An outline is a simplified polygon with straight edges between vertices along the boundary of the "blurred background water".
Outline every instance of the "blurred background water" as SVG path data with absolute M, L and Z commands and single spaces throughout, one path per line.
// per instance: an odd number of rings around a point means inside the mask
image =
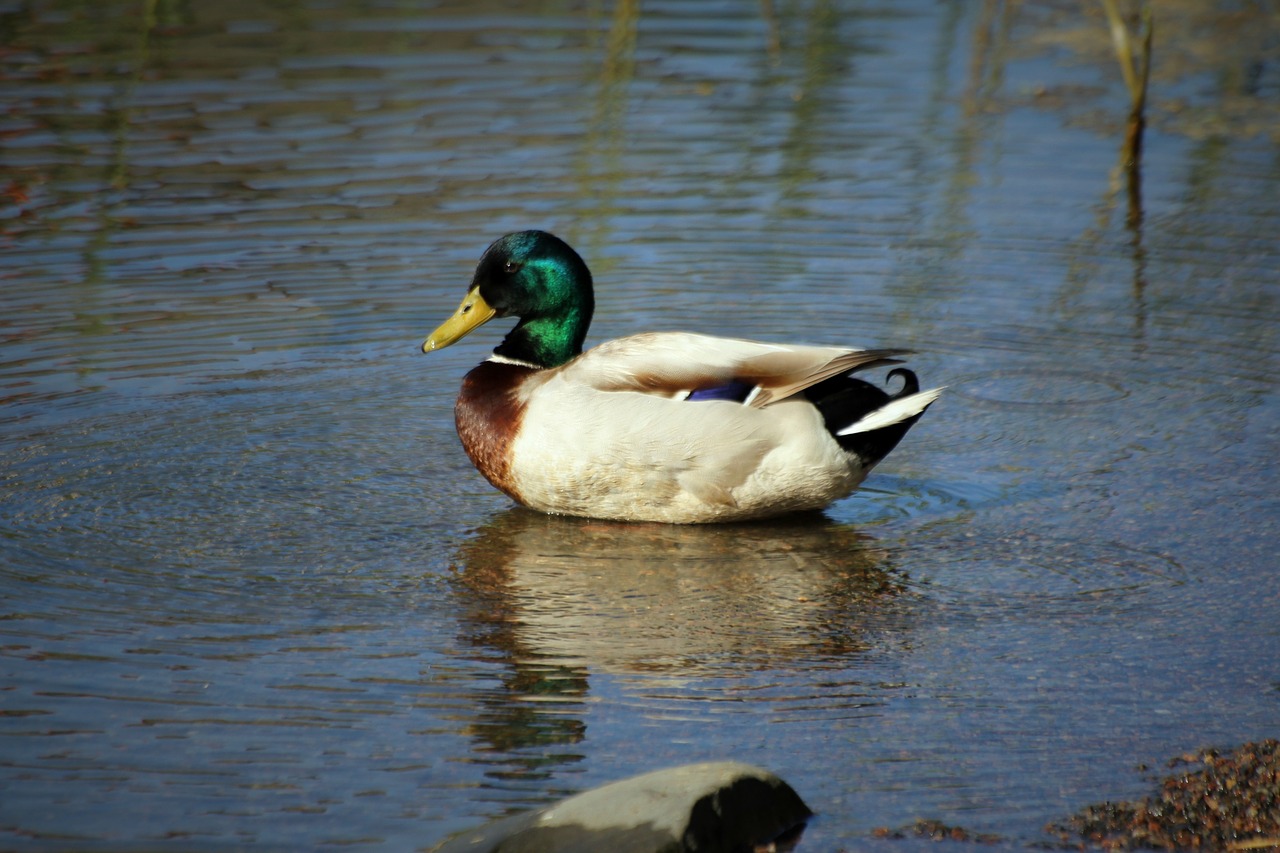
M 1160 3 L 1140 205 L 1132 205 L 1117 166 L 1127 100 L 1099 6 L 1062 2 L 523 2 L 0 0 L 0 846 L 33 849 L 424 849 L 462 828 L 647 769 L 736 757 L 778 771 L 818 813 L 800 849 L 911 849 L 872 832 L 926 817 L 1001 835 L 1013 847 L 1043 840 L 1042 825 L 1091 802 L 1145 793 L 1150 768 L 1183 751 L 1280 733 L 1280 576 L 1276 575 L 1280 248 L 1280 13 L 1274 3 Z M 814 343 L 912 347 L 922 381 L 951 388 L 858 493 L 816 518 L 717 529 L 632 526 L 539 516 L 512 507 L 472 470 L 452 430 L 452 402 L 463 373 L 500 339 L 494 329 L 426 358 L 420 339 L 456 306 L 482 248 L 506 230 L 552 229 L 578 247 L 597 275 L 595 341 L 664 327 Z

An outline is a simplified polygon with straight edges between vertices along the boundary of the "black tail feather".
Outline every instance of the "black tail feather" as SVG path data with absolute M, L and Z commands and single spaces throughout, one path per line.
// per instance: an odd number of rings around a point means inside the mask
M 910 428 L 919 419 L 918 415 L 895 424 L 870 431 L 841 436 L 835 433 L 892 401 L 918 392 L 921 386 L 914 372 L 905 368 L 896 368 L 888 373 L 888 379 L 903 378 L 903 387 L 892 395 L 863 380 L 848 375 L 833 377 L 811 387 L 804 392 L 823 416 L 826 429 L 832 434 L 843 449 L 858 456 L 866 469 L 874 466 L 893 450 Z

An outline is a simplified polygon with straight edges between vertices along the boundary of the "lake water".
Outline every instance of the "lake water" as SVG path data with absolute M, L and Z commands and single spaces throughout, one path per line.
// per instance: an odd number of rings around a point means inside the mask
M 928 842 L 876 839 L 874 830 L 929 818 L 1001 835 L 1012 848 L 1044 840 L 1041 827 L 1089 803 L 1144 794 L 1166 759 L 1189 749 L 1280 735 L 1280 440 L 1280 24 L 1266 3 L 1212 15 L 1187 2 L 1161 3 L 1139 208 L 1116 170 L 1128 100 L 1098 6 L 1050 3 L 677 2 L 37 1 L 0 3 L 0 848 L 38 849 L 426 849 L 464 827 L 650 769 L 707 759 L 740 759 L 777 771 L 818 811 L 800 850 L 933 849 Z M 463 373 L 501 339 L 493 327 L 442 353 L 420 355 L 420 339 L 455 308 L 483 247 L 506 230 L 552 229 L 577 246 L 596 272 L 598 309 L 589 341 L 672 327 L 763 339 L 913 348 L 921 381 L 950 388 L 860 491 L 820 517 L 732 527 L 664 527 L 542 517 L 513 507 L 471 468 L 452 429 L 452 403 Z

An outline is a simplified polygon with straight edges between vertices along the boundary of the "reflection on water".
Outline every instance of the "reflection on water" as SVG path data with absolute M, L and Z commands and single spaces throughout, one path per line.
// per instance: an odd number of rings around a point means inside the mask
M 714 527 L 706 532 L 664 525 L 632 525 L 539 516 L 521 509 L 501 514 L 462 547 L 456 571 L 468 608 L 471 641 L 497 650 L 514 662 L 550 659 L 598 671 L 677 671 L 693 676 L 701 670 L 737 666 L 778 666 L 801 652 L 851 656 L 860 649 L 857 621 L 899 596 L 905 588 L 871 538 L 820 517 L 745 526 Z
M 477 743 L 477 762 L 495 782 L 516 787 L 586 759 L 583 749 L 601 681 L 612 677 L 635 678 L 647 694 L 639 712 L 654 721 L 698 717 L 696 706 L 741 702 L 748 697 L 841 715 L 883 706 L 885 699 L 863 685 L 829 674 L 820 688 L 778 676 L 786 670 L 828 660 L 844 666 L 888 643 L 902 644 L 916 601 L 873 538 L 817 515 L 762 524 L 695 527 L 620 523 L 545 516 L 515 507 L 496 516 L 460 547 L 452 569 L 463 643 L 484 660 L 503 667 L 502 690 L 483 697 L 470 733 Z
M 804 849 L 874 849 L 871 829 L 931 817 L 1035 844 L 1040 826 L 1128 783 L 1132 766 L 1205 745 L 1277 734 L 1276 455 L 1280 198 L 1274 10 L 1248 3 L 1226 15 L 1189 0 L 1160 3 L 1139 219 L 1112 180 L 1127 105 L 1100 6 L 1051 3 L 669 2 L 599 4 L 40 0 L 0 4 L 0 675 L 0 847 L 232 846 L 417 848 L 484 819 L 661 765 L 737 757 L 778 770 L 819 813 Z M 817 343 L 912 347 L 921 377 L 950 391 L 858 493 L 815 518 L 699 531 L 546 518 L 515 509 L 476 475 L 453 435 L 451 401 L 481 346 L 417 356 L 425 325 L 453 308 L 479 251 L 497 234 L 530 226 L 555 230 L 583 249 L 599 285 L 593 341 L 663 327 Z

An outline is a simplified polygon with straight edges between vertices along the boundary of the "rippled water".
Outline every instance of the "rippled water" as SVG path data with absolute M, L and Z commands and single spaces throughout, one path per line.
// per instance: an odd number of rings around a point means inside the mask
M 871 834 L 924 816 L 1032 843 L 1045 823 L 1087 803 L 1145 791 L 1141 771 L 1189 748 L 1276 735 L 1280 720 L 1280 582 L 1276 575 L 1280 176 L 1271 115 L 1280 96 L 1274 43 L 1235 33 L 1228 64 L 1191 73 L 1157 62 L 1139 222 L 1113 181 L 1125 101 L 1103 28 L 1092 52 L 1059 36 L 1102 23 L 1047 4 L 698 3 L 512 4 L 70 2 L 0 3 L 0 655 L 0 846 L 38 849 L 255 846 L 278 849 L 427 847 L 465 826 L 651 768 L 718 757 L 752 761 L 784 775 L 818 813 L 801 849 L 911 848 Z M 859 493 L 817 517 L 746 526 L 691 529 L 547 518 L 512 507 L 473 472 L 453 435 L 451 405 L 462 373 L 499 339 L 493 330 L 429 358 L 416 353 L 421 337 L 453 309 L 485 244 L 515 227 L 552 228 L 579 247 L 598 276 L 594 341 L 654 327 L 817 342 L 914 347 L 921 377 L 951 389 Z M 1178 55 L 1177 20 L 1165 23 L 1167 55 Z

